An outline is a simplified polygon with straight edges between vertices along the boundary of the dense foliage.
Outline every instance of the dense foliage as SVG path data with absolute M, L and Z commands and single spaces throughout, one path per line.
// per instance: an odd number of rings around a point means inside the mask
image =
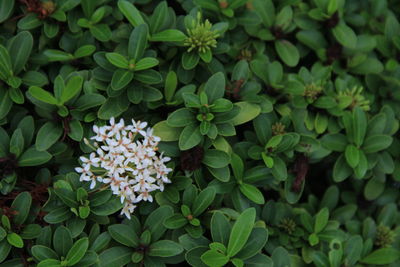
M 222 266 L 297 267 L 400 266 L 400 215 L 398 210 L 400 177 L 399 119 L 400 115 L 400 7 L 396 0 L 117 0 L 0 0 L 0 247 L 0 267 L 34 266 L 45 267 L 70 266 L 132 266 L 174 266 L 217 267 Z

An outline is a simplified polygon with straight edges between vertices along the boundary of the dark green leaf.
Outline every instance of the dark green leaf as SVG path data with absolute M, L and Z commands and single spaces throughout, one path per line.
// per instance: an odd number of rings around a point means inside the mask
M 147 45 L 148 32 L 148 28 L 147 24 L 141 24 L 135 27 L 130 36 L 129 41 L 128 54 L 131 59 L 135 59 L 137 61 L 142 58 L 144 52 Z
M 99 266 L 101 267 L 122 266 L 123 266 L 127 264 L 131 261 L 132 250 L 131 248 L 116 246 L 117 247 L 112 247 L 102 252 L 99 256 Z
M 179 244 L 175 242 L 168 240 L 160 240 L 150 245 L 148 255 L 154 257 L 171 257 L 179 254 L 184 251 L 183 250 L 182 246 Z
M 122 244 L 129 247 L 136 247 L 139 243 L 139 239 L 136 233 L 132 228 L 127 225 L 121 224 L 115 224 L 108 227 L 108 231 L 113 239 Z
M 144 23 L 144 21 L 140 13 L 134 5 L 128 1 L 124 0 L 119 0 L 118 3 L 118 7 L 119 9 L 122 13 L 132 25 L 132 26 L 136 27 Z
M 206 83 L 204 87 L 204 91 L 207 95 L 209 103 L 213 103 L 214 101 L 223 97 L 225 92 L 225 77 L 223 73 L 222 72 L 218 72 L 210 77 Z
M 16 198 L 14 200 L 11 205 L 11 208 L 16 211 L 17 211 L 17 214 L 13 216 L 13 222 L 18 225 L 23 225 L 28 216 L 32 202 L 32 198 L 31 195 L 27 192 L 23 192 L 19 194 L 18 194 Z
M 374 251 L 365 257 L 360 260 L 360 262 L 367 264 L 384 265 L 389 264 L 394 262 L 400 258 L 400 251 L 394 248 L 389 247 L 387 248 L 381 248 Z

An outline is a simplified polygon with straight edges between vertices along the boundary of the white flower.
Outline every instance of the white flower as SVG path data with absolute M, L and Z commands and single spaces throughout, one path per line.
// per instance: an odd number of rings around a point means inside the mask
M 158 153 L 158 149 L 157 145 L 161 141 L 159 137 L 153 135 L 153 129 L 147 128 L 147 122 L 136 121 L 132 120 L 132 125 L 125 125 L 123 118 L 117 124 L 114 118 L 110 118 L 110 125 L 100 126 L 93 126 L 93 131 L 96 135 L 90 138 L 100 143 L 95 145 L 96 151 L 91 153 L 88 157 L 79 157 L 82 163 L 81 167 L 75 168 L 76 172 L 81 174 L 80 181 L 86 181 L 91 182 L 90 187 L 92 190 L 96 185 L 96 181 L 108 185 L 112 192 L 119 197 L 124 206 L 121 213 L 130 219 L 133 212 L 136 207 L 135 203 L 142 201 L 154 201 L 151 192 L 157 190 L 164 191 L 164 183 L 171 183 L 167 175 L 173 170 L 164 164 L 171 159 Z
M 139 121 L 135 122 L 132 118 L 132 126 L 128 128 L 131 132 L 135 133 L 139 133 L 140 134 L 144 137 L 146 136 L 146 132 L 143 129 L 147 126 L 147 122 L 143 122 Z
M 136 206 L 130 203 L 126 202 L 125 203 L 125 204 L 120 214 L 123 215 L 125 215 L 128 219 L 132 219 L 131 218 L 130 214 L 132 214 L 134 210 L 136 207 Z

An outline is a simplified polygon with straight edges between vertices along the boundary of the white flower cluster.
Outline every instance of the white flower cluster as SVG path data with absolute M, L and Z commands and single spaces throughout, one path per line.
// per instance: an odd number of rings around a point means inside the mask
M 92 189 L 96 186 L 96 182 L 100 182 L 109 186 L 114 194 L 119 196 L 124 206 L 121 213 L 130 219 L 130 215 L 136 207 L 135 203 L 142 201 L 148 201 L 152 202 L 153 198 L 150 192 L 157 190 L 164 191 L 164 183 L 171 183 L 167 176 L 172 169 L 166 167 L 165 163 L 171 159 L 157 153 L 160 138 L 153 135 L 153 129 L 149 128 L 145 129 L 148 123 L 132 120 L 132 125 L 125 126 L 123 118 L 116 124 L 114 118 L 110 118 L 110 125 L 98 127 L 94 124 L 93 131 L 97 134 L 90 139 L 96 140 L 93 147 L 96 152 L 92 152 L 88 158 L 84 157 L 80 157 L 82 167 L 75 168 L 76 171 L 81 174 L 80 181 L 91 181 L 90 188 Z

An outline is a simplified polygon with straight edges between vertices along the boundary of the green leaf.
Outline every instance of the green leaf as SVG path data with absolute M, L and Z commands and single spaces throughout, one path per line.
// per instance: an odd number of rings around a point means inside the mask
M 273 157 L 273 166 L 271 170 L 272 173 L 275 178 L 280 181 L 284 181 L 286 180 L 288 175 L 287 172 L 287 168 L 286 164 L 280 157 L 276 156 L 277 157 Z
M 379 176 L 372 176 L 374 177 L 370 178 L 364 188 L 364 195 L 367 200 L 372 201 L 370 200 L 374 200 L 377 198 L 383 193 L 385 189 L 385 185 L 384 181 L 381 180 Z
M 115 66 L 119 68 L 126 69 L 128 69 L 129 65 L 128 59 L 127 59 L 122 55 L 118 53 L 112 52 L 114 53 L 106 53 L 105 55 L 108 61 Z
M 83 78 L 80 76 L 73 76 L 73 77 L 69 79 L 65 87 L 63 88 L 61 96 L 60 103 L 63 104 L 71 99 L 80 92 L 83 82 Z
M 35 145 L 37 150 L 40 151 L 45 151 L 58 141 L 61 136 L 63 132 L 63 129 L 59 126 L 52 122 L 46 122 L 39 130 L 36 139 Z
M 125 94 L 121 94 L 120 96 L 114 97 L 108 97 L 101 107 L 99 109 L 97 114 L 99 118 L 104 120 L 108 120 L 112 117 L 117 117 L 122 113 L 128 109 L 130 103 L 128 98 L 127 98 Z
M 163 80 L 163 79 L 160 73 L 155 70 L 151 69 L 148 69 L 146 70 L 135 72 L 135 80 L 139 81 L 145 84 L 158 84 L 162 82 Z M 160 100 L 162 98 L 162 94 L 160 93 L 161 96 Z
M 234 125 L 238 125 L 243 124 L 254 119 L 255 118 L 260 114 L 261 110 L 260 106 L 257 105 L 252 103 L 246 102 L 237 102 L 233 105 L 240 107 L 240 111 L 239 114 L 234 117 L 230 122 Z
M 187 37 L 184 33 L 178 30 L 174 29 L 168 29 L 154 34 L 150 36 L 150 41 L 155 42 L 179 42 L 184 41 Z
M 9 233 L 7 236 L 7 240 L 9 244 L 13 246 L 18 248 L 22 248 L 24 245 L 22 238 L 17 234 L 15 233 Z
M 151 238 L 154 242 L 154 240 L 159 240 L 164 234 L 166 230 L 166 229 L 163 224 L 164 220 L 169 217 L 173 214 L 173 209 L 169 206 L 166 205 L 159 207 L 152 212 L 146 219 L 143 226 L 151 232 Z
M 224 255 L 219 252 L 215 250 L 208 250 L 208 251 L 201 255 L 201 260 L 207 265 L 211 267 L 218 267 L 225 266 L 225 264 L 229 262 L 229 257 L 225 255 Z
M 194 114 L 190 109 L 186 108 L 182 108 L 176 110 L 168 116 L 167 121 L 166 121 L 168 126 L 175 127 L 184 127 L 193 123 L 196 119 Z
M 351 68 L 350 70 L 352 73 L 364 75 L 371 74 L 378 74 L 384 71 L 384 66 L 380 60 L 376 58 L 370 57 L 369 57 L 361 63 Z
M 286 40 L 278 40 L 276 41 L 275 42 L 275 48 L 279 56 L 285 64 L 291 67 L 293 67 L 297 65 L 299 61 L 300 57 L 297 47 L 290 42 Z
M 170 257 L 178 255 L 183 252 L 183 247 L 179 244 L 175 242 L 168 240 L 161 240 L 154 243 L 153 243 L 149 246 L 149 250 L 148 255 L 152 257 Z
M 359 261 L 362 262 L 360 263 L 379 265 L 383 265 L 390 264 L 394 262 L 400 258 L 400 251 L 394 248 L 389 247 L 387 248 L 381 248 L 374 251 Z
M 245 260 L 250 258 L 254 256 L 258 253 L 261 252 L 262 249 L 265 245 L 268 239 L 268 230 L 265 228 L 254 228 L 251 233 L 249 238 L 247 242 L 243 248 L 236 256 L 236 258 L 241 258 L 239 259 Z
M 165 98 L 167 102 L 171 102 L 174 96 L 177 85 L 178 84 L 177 77 L 176 73 L 173 71 L 169 71 L 166 78 L 165 83 L 164 92 Z
M 18 158 L 23 151 L 24 147 L 24 140 L 21 129 L 16 129 L 11 137 L 10 144 L 10 153 L 14 154 L 17 158 Z
M 187 150 L 197 145 L 201 142 L 202 138 L 199 128 L 196 124 L 190 124 L 183 129 L 179 137 L 179 148 L 182 150 Z
M 44 28 L 43 26 L 44 33 L 46 36 L 46 37 L 50 38 L 50 39 L 55 37 L 58 34 L 59 30 L 59 24 L 44 22 Z
M 52 224 L 60 223 L 64 221 L 65 221 L 72 216 L 72 215 L 71 211 L 67 208 L 63 206 L 64 207 L 61 207 L 54 209 L 47 214 L 44 218 L 45 221 Z
M 210 77 L 206 83 L 204 87 L 204 91 L 207 95 L 209 103 L 214 103 L 214 101 L 223 97 L 225 92 L 225 77 L 223 73 L 222 72 L 218 72 Z
M 17 128 L 20 128 L 22 132 L 22 135 L 24 140 L 25 148 L 30 144 L 33 138 L 35 130 L 35 126 L 33 117 L 31 116 L 26 116 L 19 122 Z
M 182 130 L 181 128 L 171 127 L 168 125 L 167 121 L 161 121 L 153 126 L 153 134 L 156 136 L 160 137 L 162 141 L 167 141 L 165 142 L 172 141 L 178 141 L 179 139 L 180 134 Z
M 56 252 L 50 248 L 47 247 L 42 245 L 34 245 L 31 249 L 32 254 L 37 260 L 42 261 L 48 259 L 58 259 L 58 256 Z
M 376 135 L 368 136 L 365 140 L 362 147 L 362 150 L 367 154 L 375 153 L 385 149 L 389 147 L 392 143 L 393 139 L 391 136 L 377 134 L 379 135 Z
M 12 219 L 15 224 L 20 225 L 24 224 L 27 218 L 28 217 L 32 202 L 32 198 L 30 194 L 27 192 L 23 192 L 19 194 L 18 194 L 16 198 L 14 200 L 11 205 L 11 209 L 17 211 L 16 215 L 13 216 Z
M 255 203 L 261 205 L 265 203 L 264 197 L 262 193 L 256 186 L 244 183 L 243 183 L 239 185 L 239 188 L 243 195 L 244 195 L 249 199 Z
M 20 236 L 24 239 L 33 239 L 39 237 L 41 234 L 42 228 L 37 224 L 29 224 L 24 227 L 24 229 L 20 232 Z
M 169 11 L 167 3 L 163 1 L 158 4 L 154 10 L 153 14 L 151 16 L 149 24 L 150 28 L 150 32 L 153 33 L 159 32 L 167 22 L 167 20 L 169 16 Z
M 47 91 L 39 87 L 35 86 L 31 86 L 28 91 L 33 97 L 43 102 L 53 105 L 57 105 L 58 103 L 57 99 L 50 93 Z
M 349 144 L 351 145 L 347 145 L 345 152 L 345 156 L 347 163 L 351 166 L 349 167 L 355 168 L 359 163 L 360 159 L 360 155 L 359 151 L 356 146 Z
M 2 119 L 7 115 L 11 108 L 13 104 L 13 102 L 10 97 L 9 94 L 9 90 L 4 89 L 0 88 L 0 119 Z M 1 71 L 0 70 L 0 75 L 1 75 Z M 1 80 L 1 76 L 0 77 Z
M 73 242 L 71 233 L 67 227 L 63 226 L 58 226 L 54 233 L 53 240 L 54 251 L 55 250 L 56 251 L 58 255 L 62 255 L 65 256 L 70 250 L 73 245 Z
M 6 259 L 8 255 L 11 250 L 12 246 L 7 242 L 7 240 L 3 239 L 5 240 L 0 241 L 0 262 L 2 262 Z
M 357 37 L 353 30 L 344 23 L 340 23 L 332 29 L 332 32 L 334 36 L 339 43 L 345 47 L 350 48 L 356 48 L 357 42 Z
M 276 247 L 272 253 L 272 257 L 273 265 L 275 267 L 286 267 L 291 266 L 291 259 L 290 255 L 286 249 L 280 246 L 278 247 Z
M 273 263 L 272 259 L 264 254 L 258 253 L 260 254 L 257 254 L 253 257 L 245 261 L 246 266 L 253 267 L 273 267 L 274 263 Z
M 353 265 L 360 260 L 363 248 L 363 240 L 361 236 L 357 235 L 353 236 L 352 236 L 346 241 L 345 245 L 344 250 L 345 257 L 349 265 Z
M 181 59 L 182 65 L 185 70 L 190 70 L 196 67 L 199 62 L 200 58 L 198 54 L 193 52 L 184 52 Z
M 194 217 L 198 217 L 200 215 L 210 206 L 213 201 L 215 197 L 216 193 L 215 189 L 211 187 L 207 187 L 207 188 L 201 191 L 195 199 L 192 206 L 192 214 Z
M 68 206 L 72 208 L 77 208 L 79 204 L 78 203 L 76 199 L 76 194 L 71 189 L 63 188 L 60 185 L 59 187 L 59 182 L 56 182 L 54 185 L 54 193 Z
M 231 226 L 228 220 L 225 215 L 221 212 L 220 211 L 216 211 L 213 215 L 211 219 L 211 225 L 210 223 L 211 229 L 211 233 L 212 239 L 213 241 L 221 243 L 227 246 L 229 239 L 229 235 L 231 231 Z
M 207 51 L 203 52 L 198 53 L 198 54 L 203 61 L 207 63 L 210 63 L 212 60 L 212 54 L 211 50 L 205 50 Z
M 132 32 L 129 39 L 128 54 L 131 59 L 135 59 L 137 61 L 142 58 L 144 52 L 147 45 L 148 32 L 148 28 L 147 24 L 141 24 L 136 27 L 135 28 Z
M 168 228 L 169 229 L 176 229 L 181 228 L 187 224 L 188 223 L 188 219 L 181 214 L 179 213 L 177 213 L 172 216 L 168 218 L 164 221 L 164 226 Z
M 314 50 L 319 50 L 317 49 L 323 48 L 327 46 L 327 42 L 324 37 L 323 35 L 320 31 L 312 29 L 308 30 L 304 30 L 300 31 L 296 34 L 296 38 L 301 42 L 307 46 Z
M 213 149 L 209 149 L 205 151 L 204 156 L 201 162 L 208 166 L 214 168 L 220 168 L 224 167 L 228 165 L 230 161 L 230 159 L 229 155 L 225 152 L 220 150 Z
M 42 261 L 36 266 L 39 267 L 61 267 L 62 265 L 61 266 L 61 261 L 60 261 L 56 259 L 46 259 Z
M 1 23 L 8 19 L 12 13 L 14 5 L 15 0 L 4 0 L 0 2 L 0 23 Z
M 90 214 L 90 207 L 88 206 L 80 206 L 78 211 L 79 213 L 79 217 L 82 219 L 86 219 Z M 84 220 L 83 222 L 85 222 Z
M 87 237 L 84 237 L 75 242 L 71 248 L 66 256 L 67 266 L 72 266 L 76 264 L 82 259 L 85 254 L 87 250 L 89 245 L 89 241 Z
M 76 119 L 74 119 L 69 122 L 69 130 L 68 136 L 72 139 L 78 142 L 82 140 L 83 134 L 83 129 L 82 125 L 80 121 Z
M 134 76 L 133 72 L 127 70 L 119 69 L 115 71 L 112 77 L 111 85 L 112 89 L 117 91 L 122 89 L 126 87 L 132 80 Z
M 254 0 L 252 3 L 253 6 L 255 11 L 259 15 L 263 22 L 264 26 L 268 27 L 272 26 L 275 20 L 275 9 L 272 0 Z
M 230 162 L 234 175 L 234 176 L 238 182 L 241 182 L 243 180 L 244 166 L 243 160 L 240 157 L 240 156 L 235 153 L 232 153 L 231 156 L 231 164 Z
M 93 45 L 84 45 L 75 50 L 74 55 L 75 58 L 80 58 L 87 57 L 91 55 L 96 51 L 96 47 Z
M 315 216 L 314 229 L 314 233 L 318 233 L 322 231 L 326 226 L 328 224 L 329 216 L 329 212 L 328 208 L 324 207 L 326 208 L 321 209 Z
M 28 14 L 18 21 L 17 25 L 19 29 L 24 30 L 30 30 L 38 27 L 42 25 L 43 22 L 38 18 L 37 14 L 33 13 L 28 13 Z
M 18 160 L 18 164 L 20 167 L 33 166 L 37 166 L 45 163 L 49 161 L 52 157 L 52 155 L 46 151 L 39 151 L 34 147 L 30 147 L 20 156 Z
M 111 236 L 107 233 L 109 232 L 103 232 L 98 236 L 90 246 L 89 248 L 94 251 L 97 252 L 103 251 L 108 245 L 111 240 Z M 128 247 L 127 249 L 129 249 Z
M 21 72 L 24 68 L 28 60 L 32 50 L 33 46 L 33 38 L 30 32 L 26 31 L 23 31 L 18 33 L 15 37 L 11 38 L 8 44 L 8 48 L 10 56 L 11 55 L 13 55 L 12 66 L 13 64 L 13 70 L 14 74 L 17 74 Z
M 98 106 L 99 106 L 105 102 L 106 100 L 104 96 L 99 94 L 92 93 L 88 93 L 79 97 L 74 103 L 74 106 L 75 104 L 77 110 L 84 111 L 91 108 Z
M 136 233 L 133 228 L 127 225 L 121 224 L 115 224 L 108 227 L 108 231 L 113 239 L 122 244 L 129 247 L 137 247 L 139 243 L 139 239 Z
M 120 246 L 117 246 L 106 249 L 99 255 L 99 266 L 102 267 L 120 266 L 124 266 L 130 262 L 131 261 L 132 249 L 130 248 Z
M 22 77 L 22 82 L 27 85 L 30 86 L 39 86 L 37 87 L 45 86 L 48 82 L 47 76 L 43 73 L 42 72 L 34 71 L 30 70 L 30 71 L 25 72 Z
M 227 250 L 228 256 L 231 257 L 235 256 L 245 245 L 251 233 L 254 223 L 256 215 L 256 210 L 253 208 L 249 208 L 244 210 L 238 218 L 233 226 L 229 239 Z
M 341 134 L 337 133 L 339 134 L 328 134 L 324 135 L 321 139 L 321 145 L 325 148 L 332 151 L 341 152 L 345 151 L 346 147 L 348 143 L 347 138 L 345 135 Z
M 86 267 L 93 266 L 99 262 L 99 258 L 97 254 L 95 252 L 91 251 L 87 251 L 85 255 L 78 263 L 79 266 Z
M 123 206 L 119 198 L 113 198 L 112 199 L 105 203 L 99 206 L 94 207 L 91 209 L 92 213 L 93 213 L 99 216 L 107 216 L 112 214 L 116 212 L 122 208 Z
M 217 12 L 221 11 L 220 10 L 218 5 L 217 2 L 216 2 L 212 0 L 194 0 L 194 3 L 205 9 L 211 10 Z
M 63 61 L 69 61 L 74 59 L 74 56 L 71 54 L 63 51 L 52 49 L 48 49 L 43 52 L 43 55 L 47 57 L 50 62 Z
M 0 79 L 3 79 L 1 80 L 6 81 L 9 77 L 13 76 L 10 54 L 9 54 L 7 49 L 4 46 L 0 45 Z
M 127 19 L 132 25 L 132 26 L 136 27 L 141 24 L 145 23 L 139 11 L 133 4 L 128 1 L 124 0 L 119 0 L 118 3 L 118 7 L 121 12 Z
M 97 24 L 90 27 L 90 31 L 93 36 L 98 40 L 102 42 L 107 42 L 111 39 L 112 35 L 112 31 L 111 30 L 107 24 Z
M 138 71 L 152 68 L 153 67 L 158 65 L 159 63 L 159 61 L 155 58 L 149 57 L 145 57 L 147 58 L 143 58 L 136 63 L 135 71 Z
M 345 156 L 344 155 L 340 155 L 338 159 L 336 161 L 333 168 L 333 180 L 336 182 L 340 182 L 344 180 L 349 177 L 352 173 L 353 172 L 351 168 L 346 162 Z
M 353 129 L 354 141 L 357 147 L 360 147 L 363 143 L 367 128 L 367 118 L 365 113 L 360 107 L 356 107 L 353 111 Z
M 215 168 L 207 167 L 207 168 L 213 176 L 217 179 L 222 182 L 227 182 L 229 181 L 231 176 L 230 175 L 230 170 L 228 166 L 221 168 Z

